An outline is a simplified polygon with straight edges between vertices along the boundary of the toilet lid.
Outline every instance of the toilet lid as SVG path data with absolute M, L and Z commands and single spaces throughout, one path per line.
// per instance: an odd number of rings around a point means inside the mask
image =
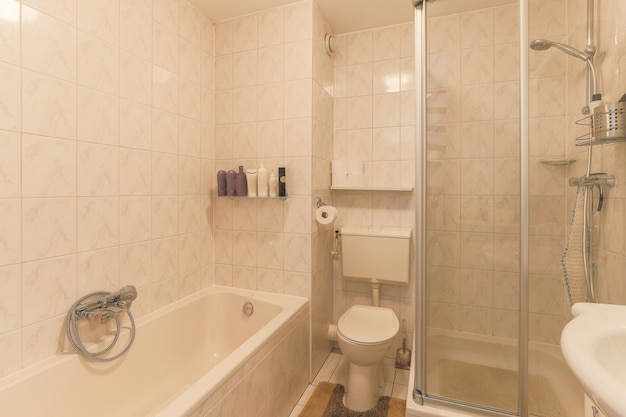
M 353 306 L 339 318 L 337 328 L 341 335 L 358 343 L 382 343 L 392 338 L 398 333 L 399 327 L 399 321 L 393 310 L 388 308 L 356 305 Z

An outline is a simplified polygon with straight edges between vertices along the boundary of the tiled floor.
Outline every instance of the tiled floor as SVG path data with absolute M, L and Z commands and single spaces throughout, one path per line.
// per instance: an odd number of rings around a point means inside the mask
M 347 382 L 349 363 L 343 356 L 339 350 L 332 352 L 324 364 L 322 368 L 312 383 L 308 387 L 291 413 L 289 417 L 298 417 L 303 408 L 319 382 L 326 381 L 335 383 L 339 383 L 345 386 Z M 384 395 L 406 399 L 408 387 L 409 371 L 395 368 L 395 360 L 390 358 L 385 358 L 383 362 L 383 371 L 385 382 L 385 388 Z

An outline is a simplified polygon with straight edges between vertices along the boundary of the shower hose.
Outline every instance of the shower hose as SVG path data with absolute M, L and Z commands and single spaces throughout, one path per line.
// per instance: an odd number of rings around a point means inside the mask
M 119 338 L 121 331 L 121 322 L 116 312 L 110 309 L 104 308 L 104 311 L 109 311 L 112 313 L 116 323 L 116 330 L 115 335 L 111 343 L 104 349 L 98 352 L 90 352 L 84 345 L 79 335 L 77 327 L 77 306 L 90 297 L 108 295 L 112 293 L 104 291 L 89 293 L 76 301 L 69 310 L 66 321 L 66 332 L 68 340 L 74 349 L 89 359 L 100 362 L 108 362 L 113 361 L 121 357 L 129 350 L 133 343 L 135 338 L 135 324 L 133 316 L 129 309 L 125 309 L 129 318 L 131 326 L 131 336 L 127 345 L 121 352 L 114 356 L 103 358 L 101 356 L 109 352 L 116 344 Z M 78 314 L 78 318 L 82 317 Z

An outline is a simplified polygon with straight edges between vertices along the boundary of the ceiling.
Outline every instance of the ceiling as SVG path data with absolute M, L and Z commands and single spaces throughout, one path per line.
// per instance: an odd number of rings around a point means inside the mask
M 347 33 L 351 32 L 413 21 L 413 11 L 412 0 L 315 0 L 333 30 L 337 34 Z M 208 16 L 211 21 L 215 22 L 280 6 L 295 3 L 302 0 L 190 0 Z

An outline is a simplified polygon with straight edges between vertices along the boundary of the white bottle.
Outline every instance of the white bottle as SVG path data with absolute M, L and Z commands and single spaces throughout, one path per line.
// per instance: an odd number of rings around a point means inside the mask
M 257 187 L 258 191 L 257 193 L 258 197 L 268 197 L 268 182 L 267 171 L 262 164 L 257 173 Z
M 246 172 L 246 176 L 248 184 L 248 196 L 251 197 L 256 197 L 257 193 L 257 170 L 255 169 L 247 169 Z
M 271 172 L 269 178 L 269 196 L 272 197 L 277 197 L 278 191 L 278 183 L 277 178 L 275 175 L 274 170 L 271 170 Z

